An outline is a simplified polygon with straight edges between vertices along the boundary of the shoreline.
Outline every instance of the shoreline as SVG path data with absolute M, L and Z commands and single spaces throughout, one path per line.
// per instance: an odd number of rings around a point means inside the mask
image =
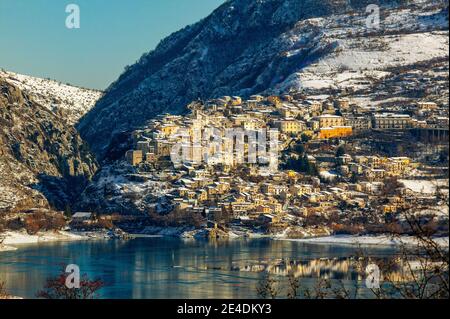
M 362 236 L 352 235 L 334 235 L 330 236 L 316 237 L 299 239 L 283 238 L 276 238 L 273 240 L 286 241 L 319 244 L 348 245 L 374 246 L 385 247 L 399 247 L 403 245 L 408 246 L 415 246 L 418 244 L 417 239 L 411 236 L 403 235 L 397 238 L 387 235 L 366 235 Z M 449 237 L 437 237 L 432 239 L 441 247 L 449 247 Z
M 0 247 L 0 252 L 5 252 L 18 250 L 21 246 L 35 244 L 50 242 L 64 242 L 75 241 L 88 240 L 94 238 L 86 234 L 73 232 L 63 231 L 56 231 L 40 232 L 35 235 L 29 235 L 28 233 L 21 231 L 8 231 L 3 233 L 4 239 Z
M 222 237 L 212 239 L 222 240 L 263 239 L 268 239 L 276 241 L 288 241 L 315 244 L 372 246 L 385 247 L 399 247 L 403 245 L 410 246 L 418 246 L 417 238 L 407 235 L 402 235 L 396 238 L 390 234 L 358 235 L 335 235 L 331 234 L 327 235 L 312 235 L 302 238 L 289 238 L 286 231 L 274 234 L 266 234 L 254 232 L 244 232 L 231 229 L 231 230 L 222 233 Z M 212 229 L 187 230 L 174 227 L 170 227 L 160 231 L 154 231 L 158 228 L 149 233 L 129 234 L 135 238 L 176 238 L 184 240 L 211 240 L 204 233 Z M 449 237 L 440 236 L 432 239 L 441 247 L 449 247 Z
M 374 246 L 383 247 L 399 247 L 402 245 L 412 246 L 417 245 L 417 240 L 413 237 L 404 235 L 398 238 L 394 238 L 386 234 L 382 235 L 365 235 L 361 236 L 355 235 L 343 235 L 313 236 L 305 238 L 290 238 L 283 236 L 284 234 L 237 233 L 229 231 L 226 237 L 216 238 L 220 240 L 262 239 L 263 238 L 278 241 L 285 241 L 314 244 Z M 66 242 L 99 239 L 112 239 L 113 237 L 109 236 L 104 232 L 82 232 L 54 231 L 39 233 L 35 235 L 30 235 L 25 232 L 9 231 L 2 234 L 6 237 L 1 245 L 0 243 L 0 252 L 16 251 L 22 246 L 50 242 Z M 179 229 L 173 229 L 157 234 L 142 234 L 144 233 L 129 234 L 131 238 L 177 238 L 181 240 L 208 240 L 208 237 L 201 235 L 201 231 L 188 231 L 180 232 Z M 449 247 L 449 237 L 438 237 L 433 238 L 440 247 Z

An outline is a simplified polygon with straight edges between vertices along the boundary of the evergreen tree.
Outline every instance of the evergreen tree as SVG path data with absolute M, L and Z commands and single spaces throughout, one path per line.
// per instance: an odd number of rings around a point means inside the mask
M 336 157 L 340 157 L 346 154 L 346 150 L 344 146 L 342 145 L 338 147 L 336 153 Z

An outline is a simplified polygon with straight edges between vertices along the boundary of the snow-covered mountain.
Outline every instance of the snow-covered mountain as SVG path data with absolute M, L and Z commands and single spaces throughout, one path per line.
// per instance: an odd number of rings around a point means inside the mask
M 229 0 L 208 17 L 173 34 L 162 41 L 154 51 L 144 54 L 138 62 L 130 67 L 110 86 L 105 95 L 89 113 L 82 118 L 78 127 L 82 135 L 100 157 L 104 156 L 111 141 L 125 132 L 135 129 L 157 114 L 164 112 L 182 113 L 187 103 L 198 98 L 213 98 L 225 95 L 240 95 L 246 97 L 252 94 L 296 90 L 303 90 L 306 94 L 320 97 L 345 94 L 361 103 L 369 104 L 392 103 L 413 98 L 427 98 L 448 104 L 448 0 L 355 0 Z M 380 9 L 380 27 L 376 28 L 366 24 L 369 15 L 366 11 L 368 4 L 378 4 Z
M 0 77 L 9 83 L 16 86 L 25 92 L 33 96 L 35 101 L 68 122 L 70 124 L 74 124 L 93 107 L 103 94 L 101 91 L 81 88 L 58 82 L 53 80 L 33 77 L 6 71 L 0 70 Z
M 86 143 L 82 141 L 75 128 L 63 117 L 37 102 L 42 98 L 46 100 L 52 99 L 41 94 L 39 98 L 11 83 L 11 78 L 0 75 L 0 213 L 5 212 L 40 207 L 64 209 L 68 205 L 72 204 L 76 197 L 82 192 L 88 181 L 94 174 L 97 168 L 97 164 Z

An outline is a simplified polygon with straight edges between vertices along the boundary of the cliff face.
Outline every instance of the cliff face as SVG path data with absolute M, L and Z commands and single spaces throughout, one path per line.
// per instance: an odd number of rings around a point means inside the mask
M 35 101 L 62 119 L 66 120 L 70 125 L 74 125 L 85 114 L 91 109 L 102 95 L 101 91 L 77 87 L 62 83 L 57 81 L 29 76 L 7 71 L 0 70 L 0 78 L 17 87 L 25 93 L 32 96 Z
M 50 206 L 59 209 L 64 209 L 66 205 L 71 204 L 83 189 L 96 170 L 97 166 L 95 159 L 88 149 L 87 145 L 82 141 L 75 128 L 67 123 L 67 120 L 60 117 L 35 101 L 33 97 L 25 93 L 18 87 L 0 77 L 0 210 L 8 210 Z
M 103 158 L 110 150 L 111 141 L 126 132 L 137 128 L 156 115 L 164 112 L 182 113 L 186 104 L 193 100 L 219 97 L 223 95 L 240 95 L 245 97 L 257 93 L 284 92 L 294 89 L 304 91 L 309 94 L 333 94 L 354 85 L 363 90 L 362 83 L 368 82 L 369 87 L 378 81 L 397 73 L 392 68 L 403 66 L 412 66 L 418 62 L 448 56 L 448 17 L 446 1 L 396 0 L 354 0 L 231 0 L 222 5 L 207 18 L 176 33 L 163 40 L 154 51 L 144 54 L 140 60 L 124 72 L 92 110 L 80 121 L 78 128 L 99 158 Z M 367 17 L 366 6 L 374 3 L 381 6 L 381 28 L 367 28 L 366 21 Z M 427 50 L 421 50 L 424 41 L 434 44 Z M 377 100 L 372 96 L 362 96 L 366 100 Z

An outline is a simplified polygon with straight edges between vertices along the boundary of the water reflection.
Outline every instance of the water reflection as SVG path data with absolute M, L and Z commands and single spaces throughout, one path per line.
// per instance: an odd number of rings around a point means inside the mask
M 361 251 L 358 247 L 344 246 L 320 245 L 262 239 L 230 241 L 226 242 L 187 241 L 163 238 L 148 238 L 128 241 L 94 241 L 67 243 L 50 243 L 23 247 L 17 251 L 0 253 L 0 280 L 5 280 L 10 293 L 33 299 L 37 290 L 41 289 L 47 277 L 56 275 L 63 265 L 76 264 L 91 277 L 99 277 L 108 284 L 101 292 L 101 298 L 251 298 L 256 297 L 256 286 L 262 275 L 261 271 L 267 270 L 277 276 L 286 276 L 291 270 L 298 276 L 310 278 L 325 278 L 340 279 L 350 282 L 360 279 L 352 269 L 352 260 L 348 258 L 356 255 Z M 373 257 L 387 257 L 395 253 L 392 249 L 366 248 L 365 253 Z

